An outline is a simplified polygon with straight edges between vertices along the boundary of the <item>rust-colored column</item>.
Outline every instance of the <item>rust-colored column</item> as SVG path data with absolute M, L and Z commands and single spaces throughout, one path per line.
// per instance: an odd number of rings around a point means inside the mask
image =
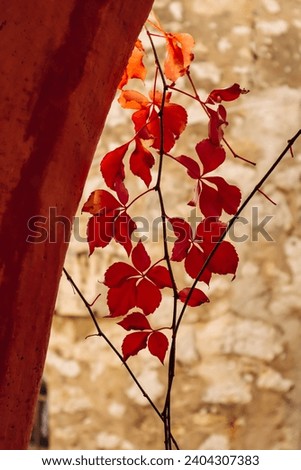
M 0 438 L 0 449 L 22 449 L 27 447 L 30 435 L 34 409 L 46 353 L 53 309 L 68 242 L 64 238 L 67 224 L 59 223 L 59 216 L 71 221 L 76 211 L 91 162 L 111 102 L 131 50 L 154 0 L 63 0 L 44 1 L 36 0 L 0 0 L 0 188 L 1 194 L 0 217 Z M 39 234 L 33 230 L 39 226 Z

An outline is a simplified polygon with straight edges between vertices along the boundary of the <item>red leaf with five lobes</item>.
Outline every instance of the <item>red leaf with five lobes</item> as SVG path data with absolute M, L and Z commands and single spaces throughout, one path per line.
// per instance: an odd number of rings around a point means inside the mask
M 136 224 L 126 212 L 123 212 L 115 219 L 114 224 L 114 238 L 126 251 L 129 256 L 131 252 L 132 248 L 131 236 L 133 232 L 137 227 Z
M 152 329 L 147 319 L 142 313 L 138 312 L 135 312 L 130 314 L 125 318 L 119 322 L 117 323 L 121 326 L 128 331 L 133 330 L 150 330 Z
M 206 257 L 202 251 L 198 247 L 193 244 L 190 250 L 185 259 L 184 265 L 186 270 L 187 274 L 194 279 L 196 279 L 204 264 L 206 260 Z M 211 271 L 206 267 L 202 275 L 199 280 L 201 282 L 205 282 L 208 286 L 211 278 Z
M 232 215 L 236 213 L 240 204 L 241 198 L 241 192 L 237 186 L 228 184 L 224 179 L 220 177 L 206 177 L 205 179 L 216 186 L 218 191 L 218 195 L 222 205 L 223 210 L 229 214 Z
M 166 59 L 164 63 L 164 73 L 166 77 L 173 82 L 174 82 L 181 76 L 185 74 L 190 64 L 194 57 L 192 50 L 194 46 L 194 41 L 193 37 L 189 34 L 182 34 L 180 33 L 176 34 L 168 33 L 164 33 L 167 41 L 167 55 Z
M 140 79 L 144 82 L 146 75 L 146 70 L 144 64 L 143 65 L 144 49 L 142 43 L 138 38 L 135 45 L 135 46 L 130 57 L 122 78 L 118 86 L 119 89 L 123 88 L 127 83 L 129 79 L 135 78 Z
M 169 343 L 167 338 L 162 332 L 158 331 L 153 331 L 150 335 L 148 339 L 148 348 L 151 354 L 155 356 L 160 360 L 162 364 L 164 363 L 164 359 L 168 348 Z
M 134 332 L 129 334 L 125 337 L 123 341 L 122 348 L 123 357 L 125 361 L 131 356 L 137 355 L 139 351 L 146 348 L 147 344 L 147 339 L 150 334 L 150 332 L 146 332 L 142 331 L 143 332 Z
M 220 166 L 224 161 L 226 157 L 225 150 L 220 146 L 214 145 L 210 139 L 204 139 L 196 145 L 196 151 L 198 155 L 203 166 L 203 170 L 202 174 L 206 174 L 214 170 Z
M 152 313 L 157 309 L 161 302 L 162 298 L 161 292 L 157 286 L 147 279 L 143 278 L 140 282 L 138 281 L 136 288 L 136 306 L 142 309 L 145 315 L 148 315 Z
M 195 307 L 193 306 L 198 306 L 209 301 L 208 297 L 203 293 L 200 289 L 194 288 L 187 304 L 190 306 Z M 179 292 L 179 299 L 184 303 L 186 300 L 190 291 L 190 288 L 185 288 Z
M 145 148 L 142 144 L 140 139 L 136 137 L 136 148 L 132 153 L 130 157 L 130 166 L 131 172 L 135 175 L 139 177 L 143 180 L 147 187 L 150 185 L 152 178 L 150 170 L 153 166 L 155 162 L 154 158 L 150 151 Z
M 122 207 L 119 201 L 111 194 L 105 190 L 94 190 L 90 195 L 88 199 L 85 203 L 82 209 L 82 212 L 88 212 L 94 215 L 98 214 L 100 212 L 104 211 L 108 213 Z
M 140 273 L 132 266 L 126 263 L 122 262 L 118 262 L 113 264 L 106 270 L 104 278 L 104 284 L 108 287 L 117 287 L 127 279 L 133 277 L 140 276 Z
M 239 259 L 236 251 L 234 247 L 231 243 L 227 241 L 222 241 L 209 263 L 208 266 L 211 272 L 218 274 L 235 274 L 237 269 Z M 204 248 L 208 255 L 214 246 L 206 245 Z
M 221 89 L 216 89 L 212 91 L 211 92 L 208 97 L 206 101 L 208 103 L 219 103 L 222 101 L 232 101 L 237 99 L 240 95 L 241 94 L 245 94 L 249 92 L 249 90 L 243 89 L 240 88 L 239 84 L 236 83 L 231 86 L 227 88 Z
M 116 191 L 116 187 L 118 183 L 123 181 L 125 177 L 123 159 L 128 149 L 130 142 L 129 142 L 119 147 L 114 150 L 107 153 L 103 158 L 100 165 L 100 169 L 103 177 L 107 186 L 112 189 Z
M 171 224 L 175 235 L 176 235 L 177 239 L 174 245 L 172 252 L 171 260 L 179 262 L 183 260 L 186 256 L 189 249 L 191 245 L 193 236 L 192 234 L 192 230 L 189 224 L 184 219 L 178 218 L 170 218 L 169 221 Z
M 147 273 L 147 277 L 160 289 L 163 288 L 168 287 L 172 288 L 172 283 L 171 279 L 170 274 L 167 268 L 163 266 L 153 266 L 153 267 L 149 269 Z
M 194 179 L 199 179 L 201 175 L 200 167 L 199 166 L 197 162 L 190 157 L 183 155 L 179 156 L 174 159 L 178 161 L 187 169 L 187 175 Z
M 87 239 L 89 244 L 90 252 L 89 254 L 91 255 L 96 247 L 100 247 L 103 248 L 109 244 L 113 236 L 113 225 L 115 217 L 114 215 L 101 214 L 90 218 L 88 222 L 87 229 Z
M 125 281 L 117 287 L 113 287 L 108 290 L 107 297 L 107 302 L 110 313 L 110 317 L 114 317 L 123 316 L 127 314 L 129 310 L 136 306 L 136 287 L 137 278 L 130 278 Z
M 142 272 L 146 271 L 149 267 L 151 263 L 151 260 L 143 244 L 140 240 L 132 251 L 132 256 L 131 254 L 133 264 L 138 271 Z

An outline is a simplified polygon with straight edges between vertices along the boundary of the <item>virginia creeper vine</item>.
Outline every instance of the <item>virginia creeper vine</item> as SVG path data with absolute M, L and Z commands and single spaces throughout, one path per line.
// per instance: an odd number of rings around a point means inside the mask
M 134 79 L 144 82 L 148 73 L 144 63 L 144 47 L 138 39 L 119 86 L 120 95 L 118 100 L 122 108 L 133 110 L 134 135 L 129 141 L 105 155 L 100 163 L 100 170 L 106 185 L 113 193 L 104 189 L 97 189 L 89 197 L 82 210 L 91 214 L 87 229 L 90 256 L 96 248 L 105 248 L 113 239 L 125 249 L 130 262 L 116 262 L 107 268 L 103 282 L 107 289 L 106 316 L 118 318 L 118 324 L 128 332 L 123 341 L 121 354 L 101 330 L 90 306 L 65 269 L 65 274 L 81 298 L 89 312 L 99 337 L 103 338 L 125 366 L 130 375 L 164 425 L 165 449 L 180 448 L 172 434 L 171 396 L 176 364 L 176 343 L 178 331 L 188 306 L 199 307 L 210 300 L 198 286 L 202 283 L 209 285 L 213 274 L 231 274 L 234 278 L 238 264 L 238 256 L 232 244 L 224 239 L 243 210 L 257 192 L 262 192 L 262 186 L 300 135 L 300 129 L 241 205 L 241 190 L 215 174 L 227 158 L 224 144 L 233 156 L 251 164 L 245 157 L 238 156 L 224 136 L 224 130 L 227 125 L 227 111 L 222 103 L 236 100 L 248 91 L 235 84 L 227 88 L 211 90 L 206 100 L 201 100 L 190 72 L 190 65 L 194 57 L 192 52 L 194 41 L 191 35 L 166 32 L 156 20 L 148 23 L 146 31 L 153 52 L 155 64 L 154 84 L 148 96 L 128 87 L 128 83 Z M 188 205 L 196 208 L 202 218 L 195 229 L 182 217 L 168 215 L 162 185 L 162 178 L 166 159 L 171 160 L 186 172 L 194 185 L 194 194 Z M 141 239 L 134 244 L 131 237 L 137 227 L 129 212 L 132 207 L 142 196 L 146 198 L 149 193 L 157 193 L 162 229 L 163 254 L 161 258 L 153 263 Z M 164 406 L 162 413 L 138 381 L 127 360 L 146 348 L 163 363 L 168 355 L 168 373 Z M 177 141 L 186 128 L 188 117 L 186 109 L 172 100 L 177 92 L 198 102 L 208 118 L 208 135 L 194 146 L 198 157 L 183 155 L 175 156 Z M 161 289 L 170 289 L 173 296 L 173 305 L 169 324 L 164 328 L 152 328 L 149 318 L 160 306 L 162 299 Z M 124 161 L 129 156 L 129 171 L 143 181 L 147 189 L 130 200 Z M 180 288 L 174 272 L 174 263 L 182 263 L 185 271 L 193 280 L 190 286 Z M 166 55 L 162 66 L 153 37 L 161 38 L 166 47 Z M 175 84 L 180 77 L 186 77 L 193 93 L 181 89 Z M 168 239 L 168 227 L 172 228 L 176 239 L 172 246 Z M 224 212 L 233 217 L 226 223 L 220 219 Z M 154 185 L 150 187 L 154 175 L 153 167 L 157 168 L 157 176 Z M 179 301 L 184 304 L 179 310 Z

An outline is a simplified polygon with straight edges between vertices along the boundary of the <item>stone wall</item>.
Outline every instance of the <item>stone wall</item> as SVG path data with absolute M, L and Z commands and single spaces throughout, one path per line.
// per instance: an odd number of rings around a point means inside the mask
M 178 357 L 173 402 L 174 433 L 182 449 L 299 449 L 301 444 L 301 377 L 300 328 L 301 236 L 300 215 L 301 145 L 295 146 L 295 159 L 287 156 L 263 188 L 278 206 L 274 206 L 258 193 L 244 214 L 247 222 L 234 235 L 247 235 L 247 241 L 235 244 L 241 261 L 234 282 L 228 276 L 214 279 L 209 292 L 211 303 L 198 309 L 191 309 L 182 326 L 178 343 Z M 229 111 L 231 125 L 227 130 L 227 137 L 237 152 L 256 162 L 255 168 L 229 156 L 224 175 L 240 186 L 246 196 L 301 125 L 300 66 L 301 0 L 239 0 L 235 1 L 187 0 L 177 1 L 155 0 L 155 11 L 166 29 L 177 32 L 190 32 L 196 40 L 195 61 L 191 70 L 201 94 L 205 96 L 213 87 L 224 87 L 236 82 L 252 91 L 232 105 Z M 83 304 L 66 281 L 62 279 L 45 372 L 49 391 L 50 441 L 52 449 L 159 449 L 164 447 L 161 424 L 135 386 L 118 360 L 101 339 L 89 336 L 95 332 Z M 66 262 L 66 266 L 89 301 L 104 289 L 99 283 L 108 264 L 125 256 L 115 244 L 104 250 L 98 250 L 88 259 L 88 245 L 84 241 L 87 216 L 83 215 L 75 222 L 76 239 L 72 241 Z M 125 141 L 128 131 L 128 122 L 118 107 L 114 104 L 98 149 L 83 199 L 102 184 L 98 170 L 100 157 L 106 152 Z M 166 370 L 157 359 L 143 352 L 128 361 L 156 403 L 162 408 L 166 381 Z M 173 165 L 169 171 L 175 182 L 166 186 L 167 198 L 175 216 L 183 210 L 183 200 L 189 199 L 189 189 Z M 189 152 L 197 141 L 204 137 L 206 130 L 204 118 L 198 109 L 190 105 L 190 128 L 179 150 Z M 100 323 L 116 346 L 120 346 L 124 332 L 113 321 L 99 318 Z M 166 298 L 157 315 L 164 321 L 170 310 L 170 300 Z M 106 315 L 105 304 L 100 298 L 93 307 L 99 317 Z M 155 217 L 153 200 L 137 208 Z M 258 225 L 267 216 L 271 216 L 264 227 L 268 235 L 258 232 Z M 155 256 L 159 246 L 155 243 L 152 249 Z

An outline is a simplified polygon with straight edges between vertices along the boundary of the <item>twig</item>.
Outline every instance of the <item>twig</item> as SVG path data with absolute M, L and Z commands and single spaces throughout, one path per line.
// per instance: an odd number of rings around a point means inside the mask
M 157 180 L 155 187 L 158 193 L 162 222 L 164 256 L 171 279 L 174 299 L 173 303 L 172 330 L 172 337 L 174 336 L 177 319 L 177 307 L 178 291 L 174 276 L 168 249 L 167 237 L 166 214 L 162 191 L 161 188 L 161 178 L 163 166 L 163 162 L 165 153 L 164 144 L 164 106 L 166 98 L 166 94 L 169 88 L 166 82 L 162 68 L 152 38 L 152 36 L 147 29 L 147 32 L 152 48 L 155 59 L 155 62 L 161 78 L 163 86 L 162 100 L 159 114 L 160 118 L 160 141 L 159 158 L 160 156 Z M 162 414 L 164 425 L 165 446 L 166 450 L 172 450 L 171 413 L 171 393 L 175 370 L 176 345 L 173 339 L 169 354 L 168 369 L 168 381 L 165 402 Z

